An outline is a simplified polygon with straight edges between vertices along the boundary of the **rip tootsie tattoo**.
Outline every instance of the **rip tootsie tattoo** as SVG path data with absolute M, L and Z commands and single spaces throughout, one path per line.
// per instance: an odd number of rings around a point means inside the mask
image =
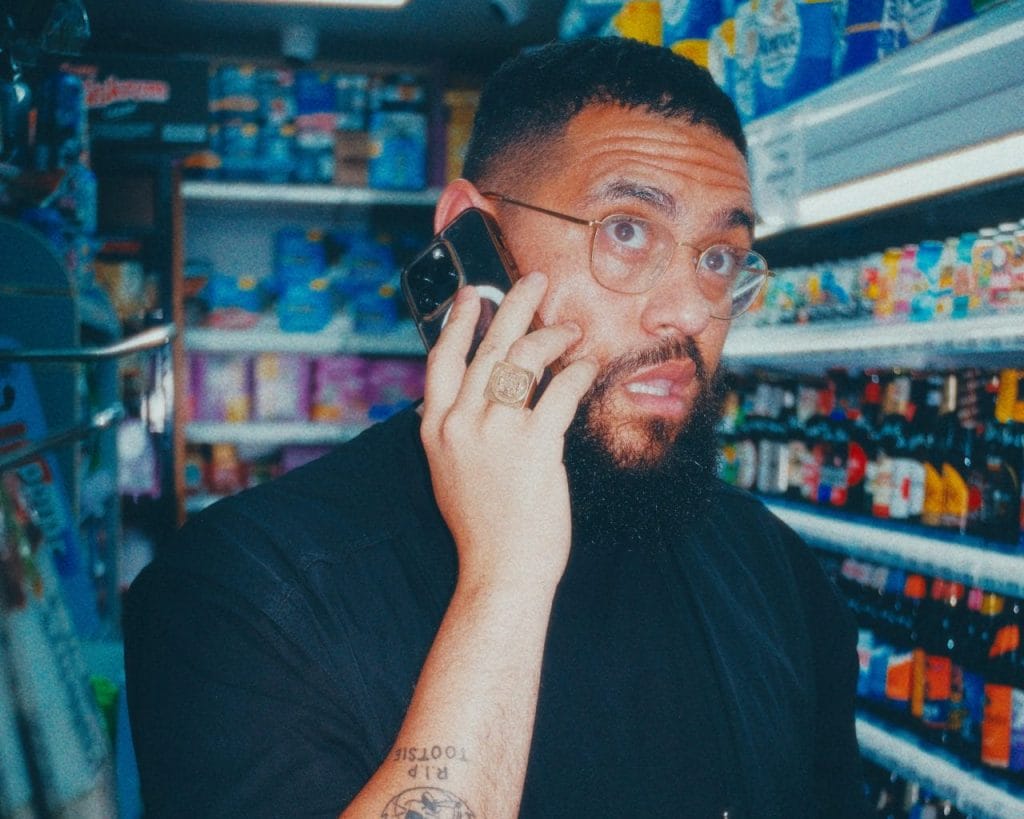
M 381 819 L 476 819 L 475 813 L 458 797 L 448 791 L 429 787 L 417 787 L 403 791 L 390 800 L 381 815 Z
M 411 746 L 395 748 L 392 753 L 392 761 L 396 763 L 412 763 L 406 772 L 409 777 L 415 779 L 424 779 L 428 781 L 443 781 L 448 779 L 449 773 L 449 762 L 468 762 L 465 748 L 449 745 L 433 745 L 431 746 Z

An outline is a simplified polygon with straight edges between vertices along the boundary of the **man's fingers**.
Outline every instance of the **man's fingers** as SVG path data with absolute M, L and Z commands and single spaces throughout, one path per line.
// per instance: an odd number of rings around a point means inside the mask
M 540 273 L 531 273 L 518 281 L 505 296 L 466 373 L 463 388 L 468 403 L 474 403 L 482 397 L 494 363 L 506 359 L 513 343 L 527 333 L 546 290 L 547 277 Z
M 474 287 L 468 286 L 459 290 L 454 301 L 448 321 L 434 346 L 428 353 L 425 383 L 423 414 L 424 424 L 431 425 L 438 423 L 454 402 L 464 379 L 466 370 L 465 358 L 469 351 L 480 310 L 480 301 Z
M 583 358 L 571 363 L 553 378 L 543 393 L 533 412 L 533 420 L 551 434 L 561 437 L 569 427 L 583 397 L 594 382 L 598 372 L 598 365 L 593 359 Z

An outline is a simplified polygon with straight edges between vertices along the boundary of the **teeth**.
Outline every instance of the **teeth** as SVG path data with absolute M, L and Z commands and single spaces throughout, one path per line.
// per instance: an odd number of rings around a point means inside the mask
M 664 382 L 653 383 L 649 382 L 636 382 L 625 385 L 628 392 L 645 394 L 662 397 L 667 397 L 670 392 L 669 384 Z

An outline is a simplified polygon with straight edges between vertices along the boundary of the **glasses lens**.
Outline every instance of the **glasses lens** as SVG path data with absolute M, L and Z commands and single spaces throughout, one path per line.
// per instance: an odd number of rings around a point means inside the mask
M 712 315 L 724 319 L 733 318 L 745 312 L 756 300 L 767 278 L 768 268 L 765 259 L 757 252 L 725 245 L 713 245 L 704 251 L 699 258 L 697 269 L 702 292 L 714 305 Z
M 674 244 L 672 236 L 663 226 L 638 217 L 615 213 L 594 225 L 591 258 L 593 274 L 599 283 L 611 290 L 623 293 L 640 293 L 649 289 L 661 274 L 672 255 Z

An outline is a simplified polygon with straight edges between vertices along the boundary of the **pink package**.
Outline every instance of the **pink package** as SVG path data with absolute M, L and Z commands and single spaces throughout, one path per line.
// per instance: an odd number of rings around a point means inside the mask
M 246 356 L 195 353 L 189 355 L 190 375 L 190 396 L 191 418 L 199 421 L 238 422 L 248 420 L 250 416 L 251 358 Z
M 254 365 L 253 390 L 253 411 L 255 420 L 272 421 L 290 421 L 307 420 L 310 416 L 310 362 L 305 356 L 270 353 L 263 353 L 256 357 Z
M 313 366 L 313 395 L 311 403 L 311 418 L 316 421 L 358 423 L 366 422 L 368 405 L 365 396 L 366 360 L 357 356 L 333 356 L 316 359 Z
M 382 409 L 398 409 L 422 396 L 424 387 L 425 366 L 422 361 L 403 359 L 379 359 L 368 363 L 366 381 L 366 398 L 371 407 Z
M 293 445 L 282 448 L 281 452 L 280 469 L 282 473 L 290 471 L 323 456 L 331 451 L 331 447 Z

